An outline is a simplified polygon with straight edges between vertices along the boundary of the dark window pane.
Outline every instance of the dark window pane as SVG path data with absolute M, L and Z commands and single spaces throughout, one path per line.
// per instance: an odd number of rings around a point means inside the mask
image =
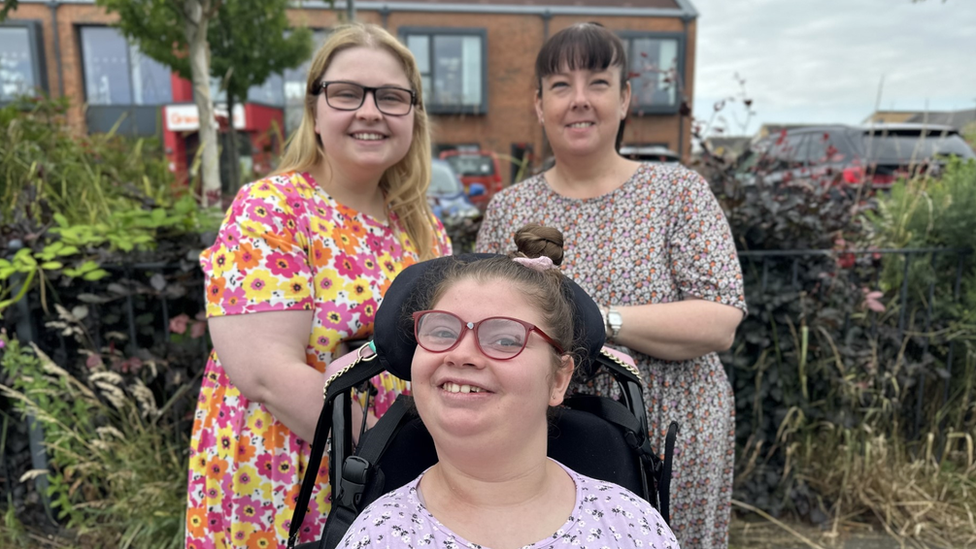
M 433 98 L 433 102 L 438 105 L 453 106 L 478 106 L 482 103 L 481 90 L 481 76 L 482 72 L 481 53 L 481 38 L 476 36 L 434 36 Z
M 31 55 L 30 38 L 28 29 L 20 27 L 0 27 L 0 101 L 8 101 L 19 95 L 30 94 L 38 82 L 34 73 Z
M 172 103 L 172 93 L 171 72 L 169 68 L 141 53 L 137 47 L 130 46 L 130 57 L 132 69 L 133 103 L 140 105 L 159 105 Z
M 935 133 L 923 136 L 920 132 L 907 131 L 909 132 L 891 132 L 865 133 L 864 137 L 868 160 L 872 162 L 894 164 L 904 164 L 924 161 L 938 155 L 955 155 L 965 159 L 975 157 L 973 151 L 958 134 L 950 133 L 943 135 Z
M 671 39 L 635 38 L 628 41 L 633 46 L 629 48 L 631 73 L 636 74 L 631 80 L 634 104 L 641 106 L 675 106 L 678 95 L 677 82 L 678 40 Z
M 83 64 L 87 102 L 92 105 L 132 104 L 133 100 L 130 82 L 130 71 L 128 55 L 128 44 L 117 29 L 105 27 L 83 27 L 81 31 Z
M 430 68 L 429 36 L 423 35 L 412 35 L 407 37 L 407 46 L 411 51 L 416 59 L 418 69 L 421 74 L 430 74 Z

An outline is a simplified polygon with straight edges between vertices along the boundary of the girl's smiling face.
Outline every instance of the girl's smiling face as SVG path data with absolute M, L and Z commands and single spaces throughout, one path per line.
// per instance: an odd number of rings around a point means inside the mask
M 367 93 L 361 107 L 353 111 L 344 111 L 330 107 L 322 91 L 317 99 L 314 129 L 318 135 L 330 165 L 349 178 L 378 178 L 384 171 L 404 158 L 412 141 L 415 110 L 404 116 L 391 116 L 378 111 L 373 92 Z M 351 82 L 369 87 L 386 86 L 411 89 L 411 84 L 400 62 L 386 49 L 359 46 L 340 51 L 334 55 L 319 81 L 338 81 Z
M 572 374 L 572 360 L 567 356 L 558 357 L 560 367 L 553 371 L 554 349 L 534 331 L 530 333 L 523 351 L 511 360 L 495 360 L 486 356 L 478 349 L 473 332 L 467 331 L 454 349 L 438 353 L 429 352 L 418 345 L 414 355 L 411 372 L 413 393 L 419 413 L 435 441 L 473 437 L 486 443 L 510 444 L 514 441 L 523 440 L 527 432 L 541 432 L 545 436 L 548 407 L 560 404 Z M 431 308 L 453 313 L 466 322 L 476 322 L 488 317 L 503 316 L 520 319 L 547 330 L 541 313 L 533 308 L 515 285 L 507 281 L 496 279 L 484 282 L 464 278 L 449 288 Z

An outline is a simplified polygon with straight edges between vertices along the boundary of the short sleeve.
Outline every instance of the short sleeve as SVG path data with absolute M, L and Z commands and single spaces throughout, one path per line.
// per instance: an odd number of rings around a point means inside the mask
M 435 249 L 439 253 L 435 254 L 439 257 L 443 257 L 452 255 L 453 249 L 451 240 L 441 220 L 432 214 L 431 215 L 432 225 L 434 229 L 435 245 Z
M 201 264 L 206 278 L 207 316 L 211 317 L 277 310 L 309 310 L 313 309 L 312 273 L 308 262 L 310 241 L 304 230 L 307 222 L 296 215 L 295 207 L 303 201 L 283 175 L 254 182 L 241 189 L 228 211 L 218 233 L 215 243 L 201 254 Z M 277 180 L 284 177 L 284 184 Z
M 741 269 L 731 231 L 723 211 L 707 183 L 701 176 L 688 170 L 680 170 L 675 173 L 677 195 L 671 206 L 671 228 L 669 246 L 671 273 L 683 297 L 694 297 L 735 307 L 746 312 Z

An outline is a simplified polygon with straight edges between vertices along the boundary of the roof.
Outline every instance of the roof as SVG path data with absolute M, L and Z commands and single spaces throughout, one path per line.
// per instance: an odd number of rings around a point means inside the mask
M 355 9 L 361 10 L 433 12 L 532 14 L 608 16 L 659 17 L 677 17 L 685 19 L 695 19 L 698 15 L 690 0 L 355 0 Z M 306 0 L 300 4 L 305 7 L 333 9 L 325 0 Z M 335 0 L 334 9 L 344 9 L 345 0 Z
M 976 122 L 976 109 L 964 109 L 955 111 L 877 111 L 873 113 L 864 120 L 862 124 L 870 124 L 874 122 L 891 123 L 924 123 L 934 125 L 948 125 L 960 130 L 972 123 Z
M 958 131 L 955 127 L 943 124 L 906 122 L 907 123 L 888 123 L 864 124 L 857 126 L 851 126 L 855 128 L 866 131 L 870 130 L 875 131 L 924 130 L 931 132 L 949 132 Z
M 780 133 L 785 130 L 789 130 L 810 127 L 837 126 L 841 124 L 806 123 L 767 123 L 762 125 L 753 139 L 757 139 L 771 135 Z
M 561 7 L 578 6 L 643 8 L 658 8 L 679 9 L 681 5 L 675 0 L 380 0 L 380 3 L 385 3 L 394 6 L 398 4 L 411 3 L 444 4 L 491 5 L 514 5 L 561 6 Z M 357 7 L 362 4 L 372 2 L 356 0 Z M 336 0 L 337 6 L 344 4 L 343 0 Z
M 705 139 L 705 140 L 712 153 L 720 155 L 737 155 L 746 149 L 754 138 L 751 136 L 711 136 Z
M 931 124 L 938 124 L 950 126 L 960 130 L 972 123 L 976 120 L 976 110 L 972 109 L 965 109 L 967 110 L 919 113 L 907 121 L 912 122 Z

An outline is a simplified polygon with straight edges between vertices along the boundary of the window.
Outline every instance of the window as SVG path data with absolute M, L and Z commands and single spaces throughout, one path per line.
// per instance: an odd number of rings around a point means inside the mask
M 486 31 L 482 29 L 444 29 L 400 28 L 401 39 L 416 57 L 421 75 L 425 104 L 428 111 L 435 114 L 467 113 L 472 114 L 483 114 L 487 112 L 486 43 Z
M 645 33 L 623 32 L 620 36 L 627 50 L 632 90 L 632 107 L 636 113 L 673 113 L 678 111 L 682 100 L 682 87 L 685 80 L 684 71 L 684 35 L 672 33 Z
M 0 26 L 0 103 L 10 101 L 20 95 L 31 94 L 37 88 L 46 89 L 46 82 L 41 43 L 40 26 L 37 22 L 11 22 Z
M 109 27 L 82 27 L 80 31 L 86 98 L 89 105 L 159 105 L 172 102 L 171 72 L 169 68 L 141 53 L 135 45 L 130 45 L 125 38 L 117 29 Z

